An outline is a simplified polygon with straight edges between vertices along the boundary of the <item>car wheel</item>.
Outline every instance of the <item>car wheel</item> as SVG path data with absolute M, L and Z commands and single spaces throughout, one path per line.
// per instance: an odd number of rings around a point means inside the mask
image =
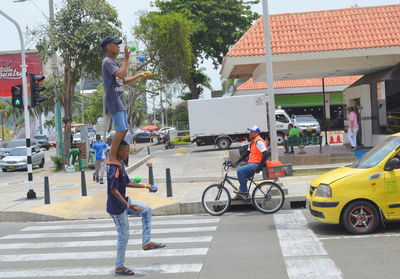
M 40 168 L 43 168 L 45 163 L 45 159 L 43 158 L 41 161 L 41 163 L 39 165 Z
M 220 149 L 228 149 L 230 147 L 231 143 L 231 141 L 227 138 L 220 138 L 217 142 L 217 147 Z
M 3 168 L 2 170 L 3 172 L 7 172 L 7 169 Z
M 46 148 L 47 152 L 50 148 L 48 145 Z
M 347 231 L 354 234 L 367 234 L 372 232 L 376 230 L 381 222 L 380 217 L 378 210 L 371 202 L 365 201 L 355 201 L 346 206 L 345 210 L 342 216 L 342 223 Z

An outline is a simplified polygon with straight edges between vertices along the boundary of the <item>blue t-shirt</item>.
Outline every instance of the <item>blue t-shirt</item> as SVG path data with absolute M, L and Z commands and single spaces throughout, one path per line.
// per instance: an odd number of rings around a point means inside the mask
M 126 110 L 123 101 L 123 81 L 114 75 L 118 71 L 120 67 L 117 61 L 109 57 L 104 57 L 102 64 L 102 74 L 104 90 L 106 98 L 105 99 L 105 104 L 106 112 L 112 114 L 116 113 L 120 111 Z
M 109 168 L 107 175 L 107 207 L 106 211 L 110 214 L 115 215 L 120 215 L 126 210 L 126 206 L 119 201 L 112 193 L 111 190 L 114 188 L 118 189 L 122 197 L 126 199 L 126 186 L 130 181 L 130 180 L 124 168 L 122 169 L 112 164 Z
M 104 160 L 106 158 L 105 153 L 106 152 L 108 147 L 106 146 L 108 145 L 101 141 L 96 141 L 92 146 L 92 151 L 93 149 L 96 153 L 96 160 Z

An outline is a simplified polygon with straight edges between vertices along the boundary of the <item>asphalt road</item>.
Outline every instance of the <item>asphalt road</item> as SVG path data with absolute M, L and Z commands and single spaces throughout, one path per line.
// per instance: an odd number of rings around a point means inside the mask
M 400 223 L 394 223 L 374 234 L 363 236 L 351 236 L 339 226 L 321 224 L 311 219 L 307 210 L 297 210 L 281 211 L 273 215 L 265 215 L 253 210 L 238 212 L 229 212 L 220 217 L 200 215 L 153 217 L 153 237 L 168 244 L 166 248 L 149 252 L 140 251 L 140 220 L 131 218 L 131 237 L 126 260 L 126 265 L 135 269 L 138 277 L 149 278 L 199 278 L 203 279 L 226 278 L 232 279 L 255 278 L 364 278 L 398 278 L 398 261 L 400 249 L 397 244 L 400 236 Z M 112 274 L 116 239 L 113 222 L 109 220 L 89 220 L 39 223 L 0 223 L 0 278 L 116 278 Z

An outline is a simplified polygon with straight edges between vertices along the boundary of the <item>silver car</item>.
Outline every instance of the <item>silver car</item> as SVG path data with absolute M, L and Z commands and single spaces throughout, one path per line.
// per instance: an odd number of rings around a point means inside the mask
M 319 122 L 311 115 L 293 115 L 292 118 L 293 125 L 302 131 L 303 133 L 308 134 L 320 134 L 321 131 Z
M 7 156 L 0 160 L 0 167 L 4 173 L 9 170 L 27 169 L 26 147 L 17 147 L 10 150 Z M 43 169 L 45 162 L 45 154 L 37 145 L 32 148 L 32 166 L 38 166 Z

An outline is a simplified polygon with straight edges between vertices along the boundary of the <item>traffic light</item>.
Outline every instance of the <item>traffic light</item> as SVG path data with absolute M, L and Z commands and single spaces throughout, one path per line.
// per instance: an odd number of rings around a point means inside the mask
M 11 87 L 12 103 L 13 107 L 18 108 L 23 108 L 23 89 L 21 84 L 14 86 Z
M 45 76 L 32 74 L 29 74 L 30 78 L 30 84 L 31 100 L 30 105 L 31 103 L 31 107 L 35 107 L 37 104 L 45 100 L 45 98 L 41 96 L 40 97 L 40 92 L 46 89 L 46 88 L 40 85 L 40 82 L 45 79 Z

